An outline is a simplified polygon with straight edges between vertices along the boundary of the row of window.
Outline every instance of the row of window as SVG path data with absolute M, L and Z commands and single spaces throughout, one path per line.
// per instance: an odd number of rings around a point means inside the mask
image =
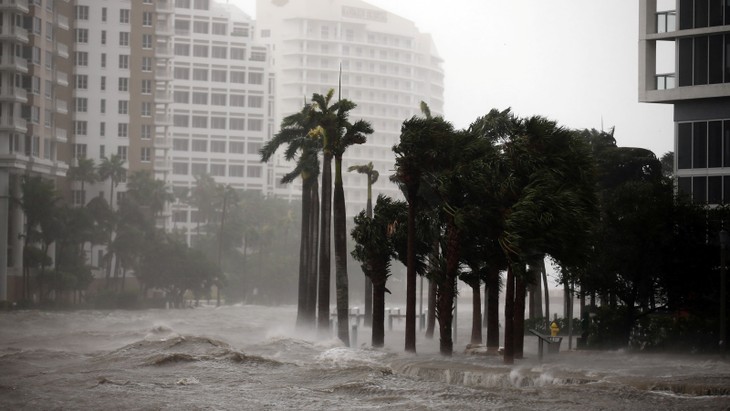
M 89 29 L 83 28 L 77 28 L 75 31 L 75 35 L 74 39 L 77 44 L 89 44 Z M 142 35 L 142 49 L 153 49 L 153 34 L 143 34 Z M 119 32 L 119 46 L 129 47 L 130 43 L 130 32 L 126 31 Z M 107 44 L 107 32 L 103 29 L 101 32 L 100 41 L 102 45 Z
M 173 53 L 177 56 L 190 56 L 204 58 L 228 59 L 230 49 L 230 60 L 246 60 L 246 49 L 241 47 L 231 47 L 220 45 L 209 46 L 206 44 L 193 44 L 176 42 L 173 49 Z M 249 57 L 249 61 L 266 61 L 266 52 L 261 50 L 253 50 Z
M 730 0 L 679 0 L 679 18 L 680 30 L 688 29 L 709 27 L 726 25 L 730 25 Z
M 260 178 L 262 175 L 262 166 L 256 165 L 245 166 L 232 164 L 227 166 L 223 164 L 190 163 L 184 162 L 173 162 L 172 175 L 186 175 L 199 176 L 207 173 L 212 176 L 219 177 L 237 177 Z
M 690 38 L 681 38 L 678 42 L 678 83 L 680 87 L 685 86 L 725 83 L 730 83 L 730 34 L 723 35 L 702 36 Z
M 207 21 L 196 20 L 192 22 L 192 32 L 198 34 L 228 35 L 228 27 L 227 23 L 221 22 L 214 22 L 210 23 Z M 189 35 L 191 30 L 191 20 L 186 20 L 176 19 L 174 23 L 175 35 Z
M 181 138 L 173 138 L 173 150 L 178 151 L 207 152 L 218 153 L 245 154 L 246 147 L 249 155 L 259 155 L 263 144 L 260 142 L 250 142 L 246 143 L 241 141 L 232 141 L 228 142 L 219 140 L 189 139 Z
M 73 88 L 83 90 L 89 88 L 89 82 L 88 75 L 84 74 L 75 74 Z M 152 79 L 141 79 L 140 87 L 142 94 L 151 94 L 153 81 Z M 118 91 L 129 92 L 129 77 L 118 77 Z M 105 91 L 106 89 L 106 76 L 100 76 L 100 90 Z
M 677 124 L 677 169 L 696 169 L 730 167 L 730 120 L 685 122 Z
M 205 81 L 224 82 L 242 84 L 263 85 L 264 73 L 260 72 L 248 72 L 240 70 L 233 70 L 229 71 L 221 69 L 192 68 L 192 78 L 191 75 L 191 69 L 188 67 L 175 66 L 173 72 L 174 79 L 185 80 Z
M 89 135 L 89 125 L 87 121 L 79 120 L 75 120 L 73 123 L 74 134 L 78 136 L 85 136 Z M 151 139 L 153 130 L 153 124 L 142 124 L 140 127 L 140 139 Z M 124 138 L 128 138 L 130 134 L 129 125 L 128 123 L 117 123 L 117 137 Z M 106 122 L 100 122 L 99 125 L 98 133 L 95 134 L 101 137 L 106 137 Z
M 71 144 L 71 150 L 73 158 L 87 158 L 87 144 L 80 143 Z M 140 161 L 147 162 L 151 161 L 151 147 L 142 147 L 140 150 Z M 121 146 L 117 146 L 117 154 L 123 161 L 127 161 L 128 157 L 128 146 L 119 145 Z M 100 144 L 100 158 L 105 158 L 106 156 L 105 146 Z
M 89 6 L 85 6 L 75 6 L 75 16 L 77 20 L 89 20 Z M 130 24 L 130 17 L 131 13 L 130 9 L 119 9 L 119 23 L 126 24 Z M 142 15 L 142 25 L 148 27 L 152 26 L 153 17 L 153 13 L 149 11 L 144 11 Z M 101 7 L 101 19 L 103 23 L 107 21 L 107 7 Z M 152 0 L 144 0 L 144 3 L 148 4 L 152 4 Z
M 209 0 L 175 0 L 175 7 L 178 8 L 190 9 L 192 4 L 192 9 L 203 10 L 209 10 Z
M 233 107 L 240 107 L 263 108 L 263 96 L 257 95 L 250 95 L 232 94 L 228 96 L 224 93 L 213 93 L 193 91 L 192 93 L 186 90 L 175 90 L 173 94 L 175 104 L 176 103 L 186 104 L 207 105 L 226 106 L 227 104 Z
M 693 177 L 678 177 L 678 192 L 682 195 L 690 196 L 693 202 L 704 204 L 730 204 L 730 176 L 697 176 Z
M 210 117 L 197 115 L 179 114 L 173 114 L 173 125 L 176 127 L 210 128 L 211 129 L 223 130 L 227 129 L 234 130 L 263 131 L 263 119 L 249 118 L 247 122 L 245 118 L 230 118 L 218 116 L 214 116 Z

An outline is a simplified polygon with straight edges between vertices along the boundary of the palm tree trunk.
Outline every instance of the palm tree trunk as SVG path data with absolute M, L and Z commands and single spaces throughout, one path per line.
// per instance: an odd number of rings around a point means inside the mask
M 508 264 L 505 297 L 505 306 L 504 313 L 505 317 L 504 324 L 504 364 L 514 364 L 514 325 L 515 295 L 515 282 L 512 264 Z
M 482 344 L 482 322 L 481 303 L 480 282 L 478 279 L 475 281 L 473 281 L 471 285 L 473 293 L 473 305 L 472 303 L 473 314 L 471 340 L 471 344 Z
M 548 286 L 546 269 L 545 265 L 544 258 L 542 258 L 539 263 L 540 266 L 540 270 L 542 277 L 544 289 L 545 305 L 545 331 L 549 330 L 550 322 L 551 322 L 550 318 L 549 301 L 549 291 Z
M 487 294 L 487 300 L 488 308 L 486 313 L 487 319 L 487 345 L 488 351 L 492 351 L 496 352 L 499 348 L 500 341 L 499 336 L 499 268 L 489 266 L 488 270 L 486 287 L 488 291 Z
M 307 270 L 308 274 L 307 285 L 307 306 L 308 318 L 312 327 L 316 325 L 318 274 L 318 261 L 317 257 L 319 248 L 319 181 L 314 177 L 312 184 L 310 195 L 310 201 L 311 205 L 309 213 L 310 223 L 309 221 L 308 259 L 308 263 Z
M 434 333 L 435 329 L 436 317 L 436 305 L 437 287 L 438 289 L 437 283 L 433 280 L 429 280 L 428 304 L 427 315 L 427 327 L 425 337 L 432 340 Z
M 438 303 L 438 316 L 440 327 L 440 354 L 450 356 L 453 354 L 453 342 L 452 329 L 456 280 L 458 274 L 459 260 L 459 234 L 452 217 L 450 217 L 447 226 L 446 266 L 444 280 L 439 284 Z
M 311 206 L 311 179 L 303 177 L 302 192 L 301 215 L 302 215 L 300 241 L 299 260 L 298 294 L 297 309 L 297 318 L 296 323 L 298 328 L 304 326 L 308 320 L 306 313 L 308 300 L 307 286 L 309 261 L 309 248 L 310 240 L 309 236 L 310 232 L 309 227 L 310 222 L 309 214 Z
M 384 316 L 385 308 L 385 281 L 379 281 L 373 284 L 373 302 L 372 325 L 372 347 L 382 347 L 384 344 L 384 322 L 385 314 Z
M 330 288 L 331 260 L 330 262 L 332 203 L 332 185 L 331 168 L 332 154 L 325 152 L 323 160 L 321 192 L 322 199 L 320 206 L 321 217 L 320 219 L 321 229 L 320 233 L 319 264 L 318 307 L 318 329 L 321 335 L 328 335 L 330 330 L 329 326 L 330 316 Z
M 364 326 L 372 326 L 373 307 L 373 288 L 372 281 L 369 276 L 364 276 L 365 285 L 364 290 Z M 367 174 L 368 182 L 368 186 L 366 210 L 366 215 L 368 218 L 372 218 L 372 184 L 371 175 Z
M 417 209 L 417 188 L 409 187 L 408 194 L 407 252 L 406 292 L 406 314 L 405 337 L 405 351 L 410 352 L 416 352 L 416 274 L 415 266 L 416 262 L 415 237 L 415 217 Z
M 341 156 L 336 156 L 335 161 L 335 174 L 334 197 L 333 202 L 334 222 L 335 257 L 336 279 L 336 296 L 338 319 L 338 337 L 349 347 L 349 289 L 347 267 L 347 234 L 345 200 L 342 178 L 342 160 Z
M 525 309 L 526 295 L 527 289 L 524 266 L 522 263 L 519 271 L 515 277 L 515 281 L 514 326 L 514 355 L 516 359 L 522 359 L 524 355 L 524 331 Z

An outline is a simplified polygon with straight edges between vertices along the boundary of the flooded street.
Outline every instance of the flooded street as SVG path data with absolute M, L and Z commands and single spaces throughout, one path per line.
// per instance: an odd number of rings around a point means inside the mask
M 675 409 L 727 409 L 730 405 L 730 363 L 711 356 L 680 356 L 642 355 L 620 352 L 562 352 L 539 363 L 535 352 L 537 344 L 533 337 L 525 338 L 526 358 L 511 366 L 502 365 L 499 357 L 472 357 L 461 354 L 469 333 L 460 334 L 455 357 L 446 359 L 438 355 L 438 341 L 427 340 L 419 333 L 417 356 L 402 353 L 402 323 L 386 334 L 387 342 L 385 350 L 369 349 L 370 329 L 360 327 L 357 348 L 346 348 L 335 339 L 317 340 L 314 336 L 298 334 L 294 331 L 295 307 L 228 306 L 178 310 L 45 312 L 23 311 L 0 313 L 0 409 L 217 409 L 286 410 L 328 409 L 457 410 L 512 409 L 558 410 L 614 409 L 670 410 Z

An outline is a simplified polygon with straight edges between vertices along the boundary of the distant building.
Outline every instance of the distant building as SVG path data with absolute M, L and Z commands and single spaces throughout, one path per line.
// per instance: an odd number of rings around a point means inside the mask
M 730 0 L 677 0 L 673 9 L 657 11 L 657 0 L 640 0 L 639 67 L 639 100 L 643 102 L 672 104 L 674 108 L 675 136 L 675 171 L 679 193 L 690 195 L 695 202 L 717 204 L 730 202 Z M 668 73 L 657 72 L 662 50 L 674 53 L 674 70 Z
M 374 188 L 374 195 L 381 193 L 396 197 L 401 196 L 398 187 L 388 180 L 394 169 L 393 145 L 398 143 L 403 120 L 420 114 L 420 101 L 426 101 L 434 115 L 443 114 L 444 98 L 444 75 L 440 58 L 430 35 L 420 32 L 413 22 L 359 0 L 257 0 L 256 36 L 274 45 L 274 70 L 276 74 L 276 89 L 275 132 L 284 117 L 300 110 L 305 100 L 309 100 L 313 93 L 325 94 L 328 90 L 338 88 L 340 65 L 342 69 L 342 97 L 353 101 L 359 105 L 351 114 L 351 120 L 364 119 L 371 123 L 375 131 L 366 144 L 349 148 L 345 155 L 343 168 L 372 161 L 380 177 Z M 366 176 L 345 172 L 343 176 L 348 216 L 352 217 L 365 208 L 367 197 Z M 274 178 L 277 184 L 282 175 L 293 168 L 293 164 L 288 164 L 278 160 Z M 288 188 L 278 187 L 277 192 L 293 196 L 302 195 L 297 183 Z

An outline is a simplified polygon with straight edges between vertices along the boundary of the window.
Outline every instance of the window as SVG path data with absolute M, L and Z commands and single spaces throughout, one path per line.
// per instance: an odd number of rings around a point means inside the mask
M 194 45 L 193 48 L 193 56 L 196 57 L 208 57 L 209 55 L 209 50 L 207 45 Z
M 106 22 L 107 20 L 107 9 L 106 7 L 102 7 L 101 12 L 102 12 L 101 17 L 102 15 L 102 22 Z
M 212 70 L 211 71 L 211 80 L 215 82 L 226 82 L 227 80 L 227 72 L 224 70 L 220 70 L 214 69 Z
M 230 52 L 230 58 L 233 60 L 245 60 L 246 50 L 245 48 L 231 47 Z
M 120 77 L 118 80 L 118 91 L 128 91 L 128 88 L 129 78 L 124 77 Z
M 230 79 L 231 83 L 245 83 L 246 72 L 242 71 L 231 71 L 230 74 Z
M 178 35 L 188 35 L 190 31 L 190 21 L 188 20 L 184 20 L 176 19 L 174 23 L 175 34 Z
M 142 56 L 141 69 L 144 72 L 150 72 L 152 68 L 152 58 L 150 57 L 145 57 L 147 56 L 143 57 Z
M 252 84 L 256 84 L 258 85 L 263 84 L 263 73 L 260 73 L 252 72 L 250 73 L 249 74 L 249 83 Z
M 75 6 L 75 16 L 77 20 L 88 20 L 89 18 L 89 7 L 87 6 Z
M 73 144 L 72 147 L 72 152 L 73 158 L 77 158 L 78 159 L 82 158 L 86 158 L 87 154 L 87 145 L 85 144 Z
M 225 176 L 225 164 L 211 164 L 210 167 L 210 172 L 211 176 Z
M 101 66 L 102 68 L 106 68 L 106 57 L 107 57 L 106 53 L 101 53 Z
M 117 136 L 121 138 L 124 138 L 128 137 L 128 123 L 118 123 L 118 131 Z
M 144 94 L 151 94 L 152 92 L 152 80 L 150 79 L 143 79 L 141 82 L 141 93 Z
M 236 107 L 245 107 L 245 96 L 243 95 L 233 95 L 233 93 L 230 97 L 230 105 Z
M 222 59 L 226 59 L 227 57 L 227 48 L 224 46 L 212 46 L 212 50 L 211 57 L 216 58 Z
M 88 43 L 88 29 L 84 29 L 78 28 L 76 29 L 75 30 L 75 39 L 76 43 Z
M 189 123 L 189 117 L 188 115 L 178 114 L 174 114 L 173 117 L 173 125 L 177 127 L 188 127 Z
M 194 21 L 193 24 L 193 32 L 195 33 L 208 34 L 209 28 L 208 22 L 206 21 Z
M 149 117 L 151 116 L 152 108 L 152 103 L 148 101 L 146 101 L 141 103 L 141 115 L 145 117 Z
M 199 116 L 193 115 L 192 118 L 192 127 L 197 128 L 207 128 L 208 124 L 208 118 L 204 116 Z
M 188 164 L 186 163 L 177 162 L 173 162 L 172 173 L 176 175 L 188 175 Z
M 87 75 L 75 75 L 74 86 L 74 88 L 79 89 L 87 89 L 88 87 L 88 79 Z
M 194 4 L 194 9 L 203 10 L 208 10 L 209 8 L 209 0 L 194 0 L 193 6 Z
M 211 117 L 211 128 L 214 129 L 225 129 L 226 127 L 226 118 L 224 117 Z
M 189 92 L 187 91 L 175 90 L 173 93 L 174 102 L 177 103 L 185 103 L 185 104 L 189 103 Z
M 145 49 L 152 49 L 152 40 L 153 38 L 151 34 L 143 34 L 142 37 L 142 48 Z
M 213 140 L 212 139 L 210 146 L 210 150 L 211 152 L 220 153 L 225 153 L 226 143 L 225 141 Z
M 203 174 L 207 172 L 207 165 L 203 163 L 192 163 L 191 166 L 191 174 L 194 176 L 198 176 Z
M 100 129 L 99 133 L 101 137 L 104 137 L 105 135 L 105 122 L 100 122 Z M 103 152 L 103 146 L 101 146 L 100 150 Z M 104 157 L 103 155 L 100 157 Z
M 102 30 L 101 33 L 101 44 L 104 45 L 106 44 L 106 38 L 107 38 L 106 34 L 107 34 L 105 30 Z
M 73 204 L 78 206 L 86 204 L 85 203 L 85 191 L 79 190 L 72 190 Z
M 122 46 L 129 46 L 129 32 L 120 32 L 119 35 L 119 45 Z
M 197 68 L 193 68 L 193 78 L 194 80 L 203 81 L 207 81 L 208 79 L 208 69 Z
M 261 51 L 252 51 L 250 58 L 251 61 L 266 61 L 266 53 Z
M 128 9 L 120 9 L 120 17 L 119 22 L 125 24 L 129 24 L 130 16 L 130 10 Z
M 105 76 L 101 76 L 100 81 L 100 88 L 102 91 L 106 90 L 106 78 Z
M 184 8 L 189 9 L 190 7 L 190 0 L 175 0 L 175 7 L 180 8 Z
M 141 147 L 140 158 L 141 162 L 150 162 L 151 160 L 151 148 L 149 147 Z
M 173 74 L 173 75 L 175 79 L 179 79 L 188 80 L 190 77 L 190 69 L 186 67 L 174 67 Z
M 143 11 L 143 21 L 142 25 L 146 27 L 151 27 L 152 25 L 152 16 L 153 18 L 152 12 L 145 11 L 144 13 Z
M 245 152 L 245 144 L 242 142 L 235 142 L 235 141 L 229 143 L 229 153 L 238 154 L 244 154 Z
M 229 168 L 229 176 L 232 177 L 244 177 L 244 166 L 242 165 L 230 165 Z
M 117 153 L 121 160 L 123 161 L 127 161 L 127 157 L 128 147 L 126 146 L 118 146 L 117 149 Z
M 212 34 L 217 35 L 226 35 L 227 33 L 227 27 L 226 23 L 221 23 L 213 22 L 212 25 Z
M 105 99 L 101 99 L 100 102 L 100 111 L 102 114 L 106 112 L 106 101 Z
M 74 58 L 76 66 L 88 66 L 88 53 L 86 52 L 75 52 Z
M 232 130 L 244 130 L 245 128 L 245 120 L 242 118 L 230 118 L 230 123 L 229 128 Z
M 259 166 L 248 166 L 247 169 L 247 173 L 248 177 L 254 178 L 258 178 L 261 177 L 262 173 L 262 168 Z
M 263 97 L 261 96 L 249 96 L 248 99 L 248 106 L 251 107 L 255 108 L 259 108 L 263 107 Z
M 75 112 L 79 113 L 83 113 L 87 112 L 88 101 L 87 98 L 82 98 L 78 97 L 74 99 L 74 108 Z
M 129 55 L 126 55 L 123 54 L 119 55 L 119 68 L 122 69 L 128 69 L 129 67 Z
M 140 135 L 141 139 L 149 139 L 151 138 L 152 130 L 152 125 L 148 124 L 144 124 L 142 125 L 141 126 Z
M 185 139 L 184 139 L 177 138 L 173 139 L 173 150 L 180 151 L 188 151 L 189 147 L 189 140 Z
M 249 119 L 248 124 L 248 130 L 253 131 L 262 131 L 263 129 L 263 121 L 260 119 Z
M 87 122 L 85 121 L 74 121 L 74 130 L 76 135 L 87 135 Z
M 205 140 L 197 139 L 193 139 L 192 142 L 192 151 L 197 152 L 207 152 L 207 141 Z
M 260 142 L 249 142 L 247 147 L 249 155 L 250 154 L 257 154 L 259 153 L 263 146 L 264 145 Z
M 190 54 L 190 44 L 176 43 L 174 46 L 174 54 L 178 56 L 189 56 Z
M 225 106 L 226 104 L 226 94 L 220 93 L 212 93 L 211 96 L 211 103 L 212 105 L 221 106 Z
M 208 104 L 208 93 L 204 92 L 193 92 L 192 98 L 193 104 L 197 104 L 206 105 Z

